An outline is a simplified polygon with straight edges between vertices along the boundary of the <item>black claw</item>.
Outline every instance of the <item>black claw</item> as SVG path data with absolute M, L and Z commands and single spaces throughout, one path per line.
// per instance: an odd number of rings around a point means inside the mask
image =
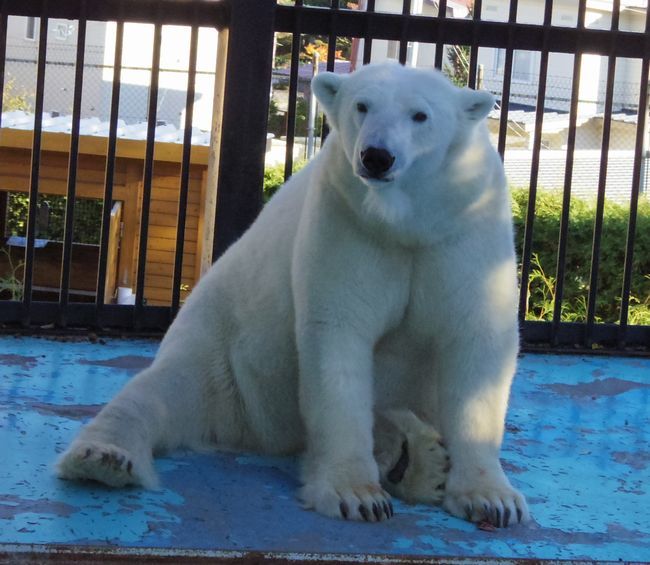
M 373 513 L 377 521 L 381 521 L 382 518 L 381 513 L 381 512 L 378 505 L 375 503 L 374 502 L 372 507 Z
M 386 517 L 386 518 L 390 518 L 392 515 L 391 511 L 387 503 L 383 501 L 382 505 L 384 513 Z
M 393 505 L 391 501 L 388 501 L 388 505 L 390 512 L 390 517 L 393 517 L 394 513 L 394 510 Z
M 92 453 L 92 450 L 89 448 L 87 448 L 86 452 L 83 458 L 84 459 L 85 459 L 89 458 Z
M 130 476 L 132 473 L 132 468 L 133 466 L 131 461 L 129 461 L 126 468 L 127 470 L 127 472 Z
M 387 477 L 388 481 L 394 484 L 397 484 L 403 480 L 406 471 L 409 465 L 410 461 L 408 442 L 404 441 L 402 444 L 401 453 L 400 457 L 393 468 L 388 472 Z
M 472 513 L 472 506 L 468 504 L 464 508 L 466 519 L 469 521 L 471 521 Z
M 517 519 L 518 523 L 521 523 L 522 521 L 523 514 L 521 510 L 522 509 L 517 508 Z
M 501 512 L 497 507 L 496 509 L 496 521 L 495 525 L 498 527 L 502 527 L 501 524 Z
M 364 520 L 366 521 L 370 521 L 370 517 L 367 509 L 362 505 L 363 504 L 359 505 L 359 512 Z
M 508 527 L 511 515 L 511 512 L 509 508 L 506 508 L 504 512 L 503 528 L 504 527 Z
M 349 511 L 347 503 L 343 502 L 341 502 L 339 506 L 340 511 L 343 518 L 346 520 L 348 519 Z

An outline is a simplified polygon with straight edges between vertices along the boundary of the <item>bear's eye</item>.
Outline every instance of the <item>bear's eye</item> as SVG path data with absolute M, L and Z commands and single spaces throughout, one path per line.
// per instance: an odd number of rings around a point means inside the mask
M 427 115 L 423 112 L 415 112 L 412 117 L 413 121 L 421 123 L 427 120 Z
M 358 112 L 363 113 L 367 113 L 368 109 L 366 104 L 359 102 L 356 106 Z

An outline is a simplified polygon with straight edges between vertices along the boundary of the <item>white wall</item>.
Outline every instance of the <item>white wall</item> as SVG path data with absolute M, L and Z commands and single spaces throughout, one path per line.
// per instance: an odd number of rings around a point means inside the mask
M 76 53 L 78 32 L 78 22 L 60 19 L 51 19 L 48 26 L 48 45 L 44 105 L 45 111 L 71 112 L 74 83 Z M 9 16 L 7 30 L 6 79 L 12 79 L 17 93 L 26 93 L 33 106 L 36 81 L 36 69 L 40 23 L 38 18 L 34 18 L 34 40 L 26 37 L 28 17 Z M 104 39 L 106 24 L 102 22 L 91 22 L 87 23 L 85 58 L 86 65 L 82 105 L 82 115 L 91 116 L 101 103 L 101 68 L 104 58 Z
M 159 118 L 173 123 L 180 128 L 184 122 L 184 112 L 187 83 L 187 69 L 189 65 L 190 28 L 179 26 L 164 26 L 162 32 L 160 67 L 158 108 L 160 113 Z M 124 92 L 125 116 L 131 111 L 146 116 L 146 109 L 153 49 L 154 26 L 149 24 L 126 24 L 124 30 L 122 69 L 122 83 Z M 218 34 L 215 29 L 201 28 L 199 34 L 199 47 L 197 57 L 197 73 L 195 87 L 196 93 L 193 126 L 209 131 L 211 122 Z M 105 63 L 108 67 L 113 65 L 116 24 L 108 24 L 105 35 L 106 45 Z M 104 81 L 110 82 L 112 78 L 112 68 L 107 68 L 104 73 Z M 127 108 L 127 104 L 138 107 L 131 109 Z
M 589 115 L 603 111 L 607 66 L 607 58 L 586 53 L 582 58 L 578 109 L 580 113 Z M 547 92 L 547 107 L 562 110 L 568 110 L 571 91 L 574 58 L 571 54 L 551 53 L 549 58 Z M 533 105 L 537 89 L 540 60 L 540 52 L 515 53 L 515 70 L 520 76 L 512 80 L 511 101 Z M 620 107 L 629 107 L 635 104 L 640 78 L 640 60 L 618 59 L 617 64 L 615 102 Z M 502 82 L 502 71 L 498 67 L 499 55 L 495 49 L 480 49 L 479 62 L 485 68 L 485 87 L 498 90 Z M 596 29 L 609 29 L 611 25 L 611 2 L 595 1 L 588 2 L 585 18 L 586 27 Z M 555 0 L 551 24 L 559 26 L 574 27 L 577 23 L 578 2 L 574 0 Z M 544 2 L 537 0 L 519 0 L 517 21 L 521 23 L 541 24 L 543 20 Z M 504 0 L 486 0 L 483 5 L 483 15 L 485 19 L 508 21 L 508 3 Z M 623 10 L 619 28 L 631 31 L 643 31 L 645 15 L 642 11 Z M 530 73 L 526 80 L 520 75 Z

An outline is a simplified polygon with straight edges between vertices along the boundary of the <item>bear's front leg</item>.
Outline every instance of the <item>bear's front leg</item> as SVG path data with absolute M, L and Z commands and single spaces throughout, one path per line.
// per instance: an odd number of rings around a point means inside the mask
M 307 433 L 307 446 L 303 463 L 303 487 L 299 495 L 305 506 L 328 516 L 353 520 L 380 521 L 391 517 L 393 513 L 390 497 L 380 485 L 378 468 L 373 455 L 373 424 L 372 343 L 351 332 L 340 329 L 335 332 L 314 326 L 308 336 L 303 335 L 299 342 L 301 381 L 300 397 L 301 409 Z
M 498 527 L 528 520 L 529 514 L 525 499 L 510 483 L 503 470 L 499 458 L 511 385 L 515 373 L 519 342 L 516 312 L 517 287 L 514 253 L 497 240 L 492 242 L 487 235 L 483 238 L 490 246 L 480 254 L 471 252 L 471 246 L 451 249 L 447 257 L 449 264 L 442 261 L 435 266 L 448 275 L 441 280 L 439 304 L 444 305 L 446 317 L 436 329 L 436 352 L 434 356 L 434 375 L 437 400 L 431 407 L 446 443 L 451 461 L 451 469 L 447 480 L 443 505 L 452 514 L 473 521 L 487 521 Z M 458 256 L 475 258 L 466 265 L 457 263 Z M 467 244 L 477 245 L 477 241 L 467 240 Z
M 439 405 L 441 424 L 448 447 L 452 465 L 446 484 L 444 506 L 452 514 L 476 522 L 485 520 L 498 527 L 506 527 L 510 524 L 527 521 L 530 517 L 524 496 L 512 487 L 501 466 L 499 457 L 511 380 L 515 370 L 516 350 L 516 337 L 501 341 L 494 335 L 487 339 L 475 336 L 476 340 L 472 345 L 459 343 L 446 347 L 446 357 L 439 367 Z M 499 351 L 489 351 L 497 344 Z
M 447 444 L 451 462 L 451 469 L 447 480 L 443 505 L 452 514 L 475 522 L 485 520 L 498 527 L 506 527 L 511 523 L 528 521 L 529 514 L 525 499 L 510 483 L 501 466 L 499 457 L 511 384 L 515 372 L 518 349 L 518 337 L 515 323 L 507 328 L 501 325 L 503 321 L 491 316 L 484 317 L 481 306 L 477 305 L 472 317 L 460 317 L 463 323 L 457 325 L 458 333 L 452 328 L 439 347 L 445 352 L 436 356 L 435 373 L 438 395 L 438 415 L 442 434 Z

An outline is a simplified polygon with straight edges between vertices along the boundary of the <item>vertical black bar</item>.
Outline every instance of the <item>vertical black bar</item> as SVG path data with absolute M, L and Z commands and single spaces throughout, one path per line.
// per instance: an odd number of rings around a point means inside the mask
M 226 69 L 227 77 L 224 92 L 223 118 L 221 136 L 213 257 L 214 261 L 247 229 L 257 216 L 262 206 L 262 192 L 267 123 L 272 66 L 272 48 L 274 33 L 275 2 L 267 0 L 237 0 L 230 3 L 231 17 L 229 26 Z
M 522 260 L 519 305 L 519 315 L 520 325 L 523 325 L 528 307 L 528 286 L 530 273 L 536 202 L 542 135 L 542 130 L 545 108 L 545 103 L 549 56 L 549 34 L 552 18 L 553 0 L 546 0 L 543 26 L 544 26 L 537 97 L 536 116 L 536 123 L 534 133 L 530 181 L 524 235 L 524 240 L 521 259 Z
M 646 6 L 646 19 L 645 36 L 646 44 L 642 61 L 641 81 L 638 106 L 634 161 L 629 213 L 624 272 L 621 300 L 621 308 L 618 341 L 618 346 L 621 350 L 626 345 L 626 336 L 628 329 L 628 323 L 629 305 L 633 266 L 634 245 L 639 196 L 641 185 L 641 169 L 643 165 L 646 128 L 646 124 L 648 109 L 648 85 L 650 66 L 650 6 Z
M 574 62 L 569 120 L 569 126 L 567 138 L 567 153 L 565 169 L 564 186 L 557 259 L 555 298 L 552 325 L 552 344 L 557 346 L 559 328 L 561 321 L 561 314 L 566 266 L 566 256 L 569 225 L 571 194 L 577 122 L 582 55 L 578 48 L 574 56 Z M 578 10 L 578 29 L 584 29 L 586 8 L 586 0 L 580 0 Z
M 336 31 L 337 27 L 337 20 L 339 8 L 338 0 L 331 0 L 331 7 L 329 15 L 330 17 L 330 30 L 328 40 L 328 46 L 327 69 L 329 72 L 333 72 L 335 67 L 336 51 L 337 35 Z
M 337 35 L 336 32 L 338 11 L 339 9 L 338 0 L 330 0 L 329 24 L 328 47 L 328 57 L 326 67 L 327 72 L 333 72 L 335 67 L 335 59 Z M 329 133 L 329 126 L 327 120 L 327 116 L 323 116 L 321 131 L 321 146 Z
M 123 43 L 124 33 L 124 21 L 121 19 L 117 22 L 113 68 L 113 77 L 110 114 L 104 187 L 104 196 L 99 260 L 98 261 L 98 273 L 96 293 L 96 306 L 99 326 L 101 326 L 101 314 L 105 301 L 105 287 L 110 229 L 110 220 L 112 208 L 112 200 L 114 181 L 116 157 L 117 135 L 121 81 Z
M 4 90 L 5 62 L 6 55 L 7 25 L 8 21 L 7 4 L 6 0 L 2 0 L 0 4 L 0 130 L 2 126 L 2 101 Z M 5 235 L 8 204 L 8 192 L 0 192 L 0 238 Z
M 514 53 L 513 46 L 514 36 L 514 27 L 516 23 L 518 0 L 510 0 L 510 7 L 508 23 L 509 23 L 508 34 L 508 47 L 506 51 L 506 56 L 504 72 L 504 78 L 500 108 L 500 119 L 498 139 L 498 151 L 503 160 L 506 146 L 510 94 L 511 88 L 512 72 Z
M 78 20 L 78 27 L 73 105 L 72 121 L 68 170 L 67 199 L 66 204 L 63 248 L 59 303 L 60 308 L 59 319 L 59 325 L 66 326 L 66 310 L 69 300 L 69 293 L 73 238 L 74 210 L 76 195 L 77 168 L 78 162 L 79 137 L 85 56 L 86 30 L 87 26 L 86 15 L 86 6 L 87 0 L 80 0 L 80 12 Z
M 4 93 L 4 84 L 6 52 L 7 29 L 8 17 L 6 5 L 6 0 L 3 0 L 0 6 L 0 93 Z M 0 98 L 0 129 L 2 126 L 2 98 Z
M 154 162 L 155 139 L 157 116 L 158 95 L 160 72 L 160 60 L 162 37 L 162 24 L 156 23 L 154 29 L 153 48 L 147 119 L 147 128 L 143 180 L 139 245 L 137 267 L 135 304 L 134 314 L 135 318 L 134 322 L 136 328 L 141 327 L 144 303 L 146 262 L 148 239 L 149 216 L 152 187 Z
M 439 0 L 438 5 L 438 29 L 439 31 L 436 43 L 434 65 L 436 69 L 441 70 L 443 65 L 444 43 L 444 21 L 446 18 L 446 14 L 447 0 Z
M 176 314 L 179 308 L 182 278 L 184 243 L 189 185 L 192 130 L 195 90 L 199 30 L 197 25 L 193 25 L 191 31 L 188 76 L 183 146 L 183 152 L 181 170 L 179 202 L 178 207 L 178 219 L 174 270 L 172 292 L 172 317 Z
M 613 54 L 616 44 L 616 39 L 612 36 L 609 56 L 606 83 L 605 104 L 603 122 L 603 131 L 601 143 L 601 155 L 596 209 L 592 243 L 592 251 L 585 337 L 585 347 L 591 347 L 595 318 L 601 239 L 604 214 L 606 183 L 613 105 L 616 63 L 616 58 Z M 613 0 L 611 29 L 613 33 L 618 30 L 620 14 L 620 0 Z
M 28 326 L 31 318 L 30 311 L 32 299 L 33 274 L 34 270 L 36 221 L 39 189 L 39 178 L 41 154 L 42 128 L 45 78 L 48 23 L 48 0 L 43 0 L 40 25 L 36 88 L 34 110 L 34 119 L 32 153 L 30 177 L 29 204 L 27 226 L 27 241 L 25 253 L 25 258 L 23 292 L 23 300 L 24 308 L 23 325 Z
M 292 45 L 289 82 L 289 92 L 287 122 L 284 177 L 286 181 L 291 175 L 293 171 L 293 153 L 295 141 L 295 130 L 299 73 L 301 40 L 301 32 L 302 0 L 296 0 L 295 11 L 295 25 L 292 34 Z
M 477 88 L 478 53 L 479 49 L 478 44 L 478 36 L 482 7 L 482 0 L 475 0 L 473 6 L 473 38 L 470 53 L 469 69 L 468 86 L 471 88 Z
M 398 59 L 401 64 L 405 64 L 407 59 L 408 51 L 408 40 L 405 38 L 407 37 L 408 25 L 411 9 L 411 0 L 403 0 L 402 12 L 403 20 L 402 24 L 401 37 L 399 47 L 399 52 Z
M 372 45 L 372 37 L 370 31 L 370 19 L 368 16 L 366 19 L 366 33 L 364 39 L 363 64 L 367 64 L 371 61 Z M 367 0 L 366 13 L 374 13 L 375 9 L 375 0 Z

